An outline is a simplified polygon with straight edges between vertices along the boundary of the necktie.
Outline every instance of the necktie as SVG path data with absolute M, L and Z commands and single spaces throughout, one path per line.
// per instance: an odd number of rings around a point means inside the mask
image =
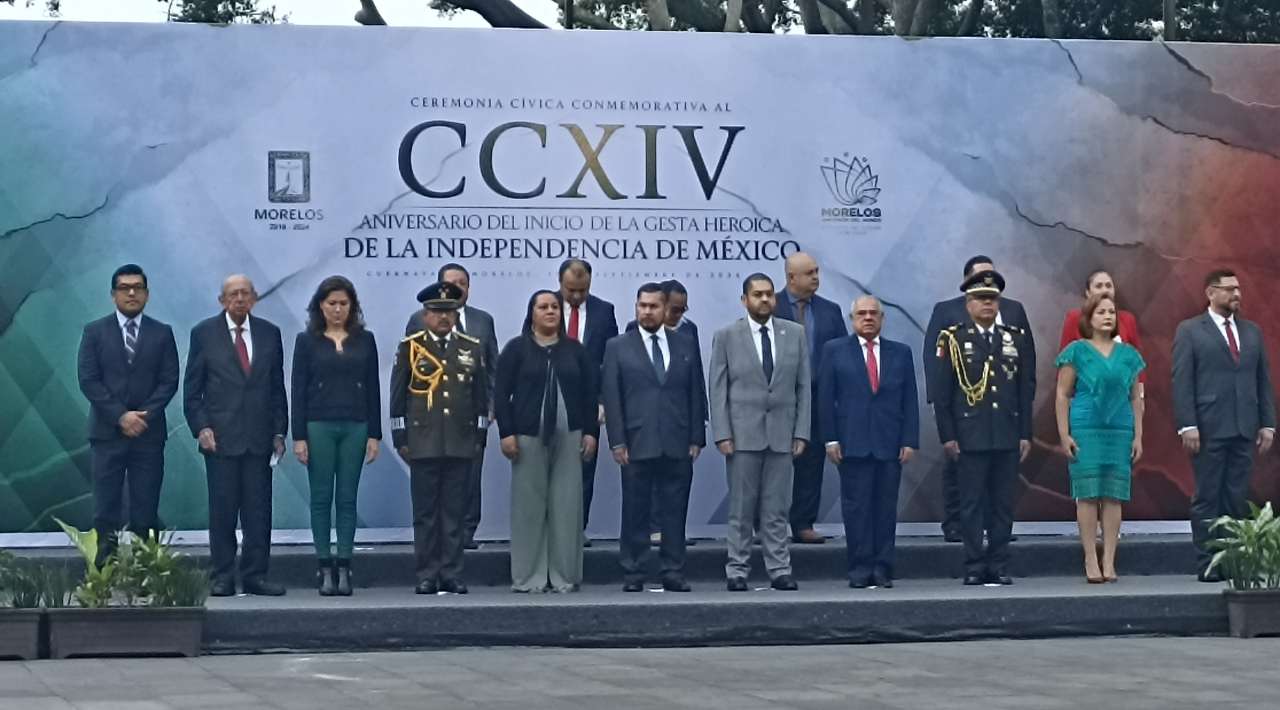
M 801 324 L 805 324 L 805 312 L 808 305 L 808 299 L 804 300 L 796 300 L 794 306 L 796 321 Z
M 658 379 L 661 383 L 665 378 L 665 362 L 663 354 L 659 344 L 658 335 L 650 335 L 651 343 L 651 353 L 653 365 Z
M 124 343 L 126 351 L 127 361 L 129 364 L 133 364 L 135 358 L 138 326 L 135 320 L 131 319 L 126 322 Z
M 985 336 L 987 347 L 989 351 L 994 350 L 993 335 L 993 330 L 987 330 L 984 334 Z
M 872 392 L 876 393 L 879 387 L 878 364 L 875 356 L 873 340 L 865 340 L 867 373 Z
M 1238 363 L 1240 358 L 1240 354 L 1238 344 L 1233 331 L 1230 319 L 1224 319 L 1225 330 L 1230 352 L 1234 360 Z
M 774 368 L 774 363 L 771 343 L 767 326 L 760 326 L 759 331 L 761 335 L 761 350 L 763 370 L 766 381 L 771 381 Z
M 462 311 L 459 311 L 459 314 L 456 328 L 458 332 L 465 334 L 467 332 L 463 318 Z
M 246 342 L 243 337 L 244 326 L 237 326 L 235 329 L 235 346 L 240 366 L 246 376 L 250 374 L 251 366 Z
M 580 342 L 579 331 L 579 306 L 571 306 L 571 309 L 568 328 L 568 337 L 572 340 Z
M 545 347 L 544 352 L 547 357 L 542 414 L 541 439 L 545 447 L 550 445 L 556 429 L 557 417 L 557 406 L 558 388 L 552 347 Z

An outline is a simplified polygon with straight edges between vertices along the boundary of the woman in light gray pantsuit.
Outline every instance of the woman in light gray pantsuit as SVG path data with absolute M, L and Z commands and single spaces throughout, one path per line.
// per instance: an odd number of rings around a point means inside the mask
M 582 579 L 581 521 L 582 517 L 582 462 L 595 454 L 598 432 L 598 388 L 594 367 L 581 344 L 566 337 L 556 292 L 541 290 L 532 295 L 521 335 L 508 342 L 498 358 L 494 390 L 495 412 L 503 453 L 512 463 L 511 536 L 511 564 L 512 590 L 518 592 L 576 592 Z

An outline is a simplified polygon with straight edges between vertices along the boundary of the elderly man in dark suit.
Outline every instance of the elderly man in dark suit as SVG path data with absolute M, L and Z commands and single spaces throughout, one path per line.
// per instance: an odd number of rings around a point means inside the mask
M 835 303 L 818 295 L 819 281 L 819 267 L 811 256 L 803 252 L 795 252 L 785 260 L 786 287 L 778 293 L 774 316 L 800 323 L 805 329 L 810 360 L 811 387 L 816 385 L 824 346 L 828 341 L 848 336 L 841 307 Z M 808 446 L 795 462 L 790 520 L 794 543 L 819 544 L 826 540 L 813 529 L 820 515 L 825 459 L 822 446 Z M 821 430 L 817 407 L 820 397 L 814 395 L 811 405 L 810 420 L 812 429 L 810 440 L 814 442 L 826 441 Z
M 705 402 L 703 370 L 691 338 L 663 327 L 665 301 L 660 284 L 646 283 L 637 292 L 636 315 L 639 329 L 611 339 L 606 346 L 601 385 L 612 455 L 622 469 L 623 500 L 620 560 L 625 580 L 623 591 L 636 592 L 644 590 L 646 560 L 649 553 L 649 522 L 653 491 L 658 491 L 661 535 L 660 557 L 663 588 L 669 591 L 686 592 L 691 589 L 684 577 L 685 551 L 685 528 L 692 475 L 692 465 L 705 443 Z
M 1231 270 L 1217 270 L 1208 275 L 1205 282 L 1208 312 L 1181 322 L 1176 331 L 1173 347 L 1173 390 L 1175 419 L 1184 449 L 1191 454 L 1196 486 L 1191 505 L 1192 538 L 1197 548 L 1200 582 L 1221 582 L 1220 570 L 1206 570 L 1212 553 L 1207 544 L 1213 536 L 1209 526 L 1218 516 L 1244 517 L 1254 450 L 1261 456 L 1272 447 L 1276 423 L 1275 405 L 1265 346 L 1260 328 L 1253 322 L 1239 318 L 1241 291 L 1239 279 Z
M 932 357 L 940 333 L 952 325 L 969 322 L 970 317 L 966 309 L 966 299 L 964 295 L 935 303 L 926 329 L 923 348 L 923 361 L 927 403 L 934 404 L 939 390 L 950 386 L 949 374 L 938 357 Z M 958 478 L 958 465 L 954 459 L 947 459 L 943 475 L 943 489 L 944 511 L 941 526 L 947 542 L 961 542 L 960 494 Z M 1026 350 L 1024 366 L 1033 376 L 1036 370 L 1036 354 L 1034 338 L 1023 304 L 1001 295 L 995 323 L 1015 327 L 1024 333 Z M 963 277 L 967 279 L 976 273 L 994 270 L 993 259 L 984 255 L 975 255 L 964 264 Z M 1034 376 L 1030 384 L 1032 401 L 1034 397 Z
M 457 311 L 456 331 L 477 338 L 482 344 L 486 373 L 489 384 L 488 397 L 489 401 L 488 420 L 491 424 L 494 418 L 493 402 L 493 385 L 498 354 L 498 347 L 493 316 L 486 311 L 468 304 L 470 289 L 470 273 L 464 266 L 456 263 L 447 263 L 438 270 L 437 281 L 451 283 L 460 288 L 462 308 Z M 468 477 L 468 496 L 467 511 L 463 520 L 464 549 L 476 549 L 475 534 L 481 518 L 482 500 L 482 475 L 486 437 L 481 439 L 481 447 L 472 462 Z M 409 317 L 404 335 L 408 336 L 426 329 L 422 308 L 418 308 Z
M 892 587 L 898 498 L 902 467 L 919 447 L 919 418 L 914 360 L 909 345 L 880 337 L 885 316 L 880 301 L 875 296 L 862 296 L 853 302 L 850 315 L 855 335 L 828 342 L 819 379 L 821 417 L 829 439 L 824 445 L 828 459 L 838 466 L 841 476 L 842 511 L 846 537 L 849 583 L 852 588 Z
M 102 564 L 115 549 L 117 532 L 127 523 L 133 533 L 144 536 L 161 528 L 158 512 L 164 465 L 164 447 L 167 436 L 166 407 L 178 389 L 179 369 L 176 343 L 170 326 L 142 314 L 150 296 L 147 277 L 137 264 L 127 264 L 114 271 L 111 284 L 115 312 L 84 327 L 78 355 L 78 377 L 80 389 L 90 404 L 89 431 L 94 497 L 94 526 L 99 536 L 98 564 Z M 123 488 L 128 485 L 129 511 L 123 511 Z
M 250 313 L 258 297 L 250 278 L 236 274 L 225 279 L 218 299 L 224 311 L 200 323 L 192 330 L 184 382 L 184 414 L 206 462 L 208 489 L 212 596 L 235 595 L 236 529 L 238 519 L 243 530 L 243 548 L 240 560 L 241 586 L 247 594 L 277 596 L 285 594 L 284 586 L 266 580 L 269 563 L 272 509 L 272 463 L 284 455 L 288 421 L 281 335 L 277 326 Z
M 567 259 L 559 267 L 559 290 L 566 335 L 569 339 L 582 343 L 591 361 L 601 368 L 607 342 L 619 334 L 614 306 L 610 303 L 591 294 L 592 266 L 582 259 Z M 589 518 L 597 463 L 598 453 L 583 462 L 583 526 L 585 530 Z M 598 418 L 604 423 L 605 411 L 602 403 Z M 585 544 L 589 547 L 590 541 L 585 539 Z

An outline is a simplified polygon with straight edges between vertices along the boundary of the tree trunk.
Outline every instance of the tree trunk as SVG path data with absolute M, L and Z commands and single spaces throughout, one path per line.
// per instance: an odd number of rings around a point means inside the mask
M 1042 10 L 1042 16 L 1045 36 L 1051 38 L 1062 38 L 1062 31 L 1061 14 L 1059 4 L 1059 0 L 1041 0 Z
M 473 11 L 480 15 L 493 27 L 528 28 L 547 28 L 544 24 L 531 16 L 510 0 L 446 0 L 448 4 L 467 10 Z
M 1176 41 L 1179 37 L 1178 5 L 1177 0 L 1163 0 L 1163 7 L 1164 31 L 1164 39 L 1167 41 Z M 1224 3 L 1224 14 L 1229 4 L 1229 3 Z
M 357 23 L 368 26 L 372 26 L 387 25 L 386 21 L 381 15 L 374 1 L 375 0 L 360 0 L 361 7 L 356 13 L 354 18 Z
M 910 34 L 913 17 L 919 0 L 893 0 L 891 14 L 894 26 L 894 33 L 900 36 L 904 36 Z
M 857 30 L 859 34 L 867 35 L 874 34 L 877 27 L 876 0 L 858 0 L 858 23 Z
M 819 0 L 819 12 L 825 25 L 833 34 L 851 34 L 856 33 L 859 23 L 857 17 L 844 0 Z
M 715 5 L 699 0 L 667 0 L 667 5 L 671 16 L 700 31 L 715 32 L 722 31 L 726 22 L 724 13 Z
M 743 7 L 743 0 L 727 0 L 726 5 L 726 18 L 724 28 L 724 32 L 737 32 L 741 31 L 741 27 L 740 23 Z
M 797 0 L 800 11 L 803 26 L 807 34 L 828 34 L 828 30 L 822 21 L 821 15 L 818 10 L 817 0 Z
M 971 0 L 956 36 L 972 36 L 977 28 L 978 24 L 984 4 L 984 0 Z
M 913 36 L 926 36 L 929 32 L 929 25 L 932 19 L 936 9 L 937 0 L 919 0 L 916 7 L 912 20 L 910 34 Z
M 650 30 L 670 30 L 672 27 L 671 17 L 668 9 L 666 0 L 646 0 L 645 9 L 649 24 Z
M 774 28 L 767 22 L 762 14 L 759 4 L 759 0 L 746 0 L 743 5 L 742 18 L 744 28 L 747 32 L 756 33 L 772 33 Z

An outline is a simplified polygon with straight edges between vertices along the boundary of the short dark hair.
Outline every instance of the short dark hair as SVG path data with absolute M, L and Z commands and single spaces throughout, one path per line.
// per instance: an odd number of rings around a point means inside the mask
M 111 289 L 115 290 L 118 278 L 124 275 L 134 275 L 141 276 L 144 287 L 148 286 L 147 278 L 145 273 L 139 265 L 132 263 L 128 263 L 117 268 L 113 273 L 111 281 Z
M 667 296 L 667 294 L 662 285 L 656 282 L 646 282 L 637 289 L 636 297 L 638 301 L 642 294 L 651 293 L 657 293 L 663 296 L 664 301 Z
M 750 286 L 752 282 L 762 280 L 768 282 L 772 288 L 776 288 L 773 281 L 768 275 L 758 272 L 757 272 L 750 275 L 744 279 L 742 286 L 743 295 L 747 295 L 750 290 Z
M 680 281 L 673 279 L 664 281 L 660 284 L 664 294 L 669 298 L 673 293 L 687 296 L 687 291 L 685 286 Z
M 326 278 L 319 284 L 308 305 L 308 319 L 307 330 L 313 334 L 320 335 L 324 333 L 326 325 L 321 305 L 332 292 L 339 291 L 345 292 L 351 302 L 346 325 L 348 335 L 355 335 L 364 329 L 363 315 L 359 300 L 354 286 L 350 280 L 340 275 L 335 275 Z
M 1088 292 L 1092 284 L 1093 279 L 1100 274 L 1105 274 L 1110 275 L 1110 272 L 1104 268 L 1097 268 L 1090 271 L 1086 278 L 1085 285 L 1085 292 Z
M 1237 275 L 1232 269 L 1218 269 L 1209 273 L 1205 279 L 1205 288 L 1216 285 L 1224 278 L 1236 277 Z
M 534 308 L 539 298 L 544 295 L 550 295 L 554 297 L 559 308 L 560 306 L 560 293 L 546 289 L 541 289 L 534 292 L 531 296 L 528 303 L 526 315 L 521 330 L 522 335 L 528 336 L 532 334 L 533 329 L 532 320 Z M 558 330 L 559 335 L 564 335 L 565 330 L 563 320 L 561 318 Z
M 979 254 L 971 257 L 965 263 L 963 276 L 967 277 L 967 276 L 971 275 L 974 265 L 981 263 L 985 263 L 994 264 L 994 260 L 988 256 Z
M 1110 301 L 1115 309 L 1116 305 L 1115 299 L 1109 296 L 1102 295 L 1100 296 L 1091 296 L 1081 310 L 1081 316 L 1078 325 L 1078 331 L 1081 337 L 1085 339 L 1091 339 L 1095 333 L 1091 323 L 1092 317 L 1097 309 L 1103 301 Z M 1114 338 L 1119 328 L 1118 311 L 1117 307 L 1117 314 L 1116 325 L 1111 334 Z
M 571 258 L 563 261 L 559 267 L 558 278 L 563 281 L 564 274 L 571 268 L 578 267 L 584 268 L 589 276 L 592 272 L 592 268 L 588 261 L 576 258 Z
M 469 271 L 463 266 L 457 263 L 450 262 L 440 267 L 437 273 L 437 281 L 444 281 L 444 275 L 450 271 L 459 271 L 465 274 L 469 282 L 470 276 Z

